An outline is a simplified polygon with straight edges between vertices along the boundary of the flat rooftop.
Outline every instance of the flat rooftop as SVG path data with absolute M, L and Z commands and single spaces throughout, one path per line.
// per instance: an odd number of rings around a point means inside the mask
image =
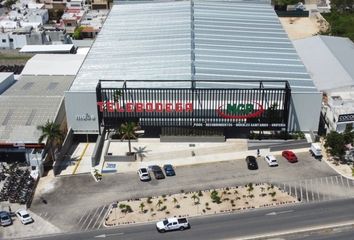
M 48 120 L 52 121 L 55 119 L 64 95 L 64 91 L 68 90 L 75 76 L 21 76 L 19 80 L 0 96 L 0 142 L 15 143 L 21 142 L 26 143 L 37 143 L 41 132 L 37 130 L 37 126 L 43 124 Z
M 215 0 L 195 0 L 193 1 L 137 2 L 118 2 L 113 7 L 101 31 L 86 58 L 72 86 L 70 91 L 94 91 L 99 80 L 176 80 L 172 83 L 159 83 L 159 87 L 190 87 L 177 80 L 257 80 L 289 81 L 293 92 L 318 92 L 312 80 L 282 26 L 269 1 Z M 221 83 L 207 83 L 203 87 L 253 87 L 255 83 L 236 84 L 231 82 Z M 149 82 L 138 87 L 154 87 Z

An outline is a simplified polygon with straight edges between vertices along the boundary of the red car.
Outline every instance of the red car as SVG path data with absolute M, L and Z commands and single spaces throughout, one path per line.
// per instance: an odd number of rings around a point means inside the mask
M 286 150 L 282 152 L 282 156 L 290 162 L 293 163 L 298 161 L 297 156 L 294 154 L 295 153 L 289 150 Z

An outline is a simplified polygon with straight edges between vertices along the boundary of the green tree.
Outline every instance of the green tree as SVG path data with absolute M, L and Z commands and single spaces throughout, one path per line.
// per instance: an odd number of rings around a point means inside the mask
M 191 197 L 193 200 L 195 205 L 199 204 L 200 200 L 198 196 L 194 193 Z
M 118 132 L 121 136 L 121 140 L 128 140 L 129 153 L 131 156 L 131 139 L 137 139 L 137 135 L 136 131 L 140 129 L 140 128 L 136 123 L 132 122 L 127 122 L 122 124 L 118 130 Z
M 142 213 L 143 211 L 144 213 L 144 209 L 145 205 L 142 201 L 141 204 L 140 203 L 139 207 Z
M 159 209 L 160 209 L 163 203 L 164 202 L 160 199 L 159 199 L 156 205 Z
M 4 6 L 7 8 L 12 8 L 10 7 L 18 1 L 16 0 L 7 0 L 6 2 L 5 0 Z
M 48 120 L 47 121 L 44 125 L 37 126 L 37 129 L 41 131 L 41 134 L 38 140 L 39 143 L 42 143 L 46 138 L 48 145 L 49 143 L 49 148 L 51 153 L 51 157 L 53 161 L 55 161 L 54 150 L 54 148 L 61 145 L 64 138 L 64 134 L 63 133 L 60 129 L 60 125 L 55 123 Z
M 340 158 L 344 155 L 345 151 L 345 144 L 344 135 L 334 131 L 331 131 L 326 137 L 324 146 L 329 149 L 329 153 L 330 152 L 332 156 L 336 156 Z
M 354 0 L 331 0 L 331 6 L 332 10 L 338 11 L 351 10 L 353 9 L 354 4 Z
M 82 39 L 82 32 L 84 28 L 83 26 L 79 26 L 81 27 L 76 27 L 73 34 L 73 38 L 76 39 Z

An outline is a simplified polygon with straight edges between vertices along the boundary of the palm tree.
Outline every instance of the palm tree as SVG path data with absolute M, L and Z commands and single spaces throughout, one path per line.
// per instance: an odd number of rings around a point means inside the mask
M 196 194 L 194 194 L 190 197 L 194 200 L 194 204 L 196 205 L 199 204 L 200 199 L 199 198 Z
M 174 196 L 173 200 L 173 204 L 176 206 L 178 202 L 178 201 Z
M 127 122 L 122 124 L 121 123 L 120 129 L 119 127 L 118 131 L 121 136 L 121 140 L 127 139 L 128 141 L 129 151 L 129 155 L 131 155 L 131 139 L 136 139 L 137 137 L 137 133 L 135 132 L 141 128 L 134 122 Z
M 159 209 L 160 209 L 160 208 L 163 203 L 164 202 L 160 199 L 159 199 L 156 205 Z
M 144 213 L 144 209 L 145 205 L 142 201 L 141 204 L 140 203 L 139 207 L 142 213 L 143 211 Z
M 47 139 L 48 144 L 49 143 L 52 160 L 55 161 L 54 151 L 54 147 L 61 144 L 64 138 L 64 134 L 63 133 L 60 129 L 60 125 L 55 123 L 48 120 L 47 121 L 44 125 L 37 126 L 37 129 L 41 131 L 41 134 L 38 140 L 39 143 L 42 143 L 44 139 Z

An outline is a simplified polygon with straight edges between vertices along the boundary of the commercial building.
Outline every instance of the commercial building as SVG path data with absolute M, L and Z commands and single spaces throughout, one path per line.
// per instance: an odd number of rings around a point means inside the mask
M 38 54 L 31 58 L 26 65 L 18 79 L 0 95 L 0 161 L 9 161 L 27 162 L 31 165 L 39 168 L 41 173 L 43 169 L 42 161 L 45 156 L 45 142 L 38 143 L 39 136 L 41 135 L 41 131 L 36 128 L 40 125 L 44 125 L 48 121 L 65 124 L 65 110 L 63 98 L 64 96 L 64 91 L 68 90 L 78 70 L 84 59 L 85 55 L 63 54 Z
M 311 76 L 317 88 L 324 94 L 322 103 L 321 118 L 321 122 L 326 132 L 332 131 L 343 132 L 348 124 L 354 127 L 354 45 L 352 41 L 347 38 L 327 36 L 316 36 L 308 38 L 294 41 L 294 45 Z
M 191 1 L 149 2 L 118 2 L 112 9 L 100 33 L 92 46 L 71 87 L 65 94 L 65 102 L 68 124 L 75 134 L 100 134 L 104 128 L 117 128 L 123 121 L 138 121 L 148 136 L 160 136 L 166 134 L 194 134 L 199 131 L 205 134 L 222 134 L 226 137 L 253 130 L 317 131 L 320 114 L 322 94 L 317 89 L 287 35 L 283 29 L 269 1 L 260 0 L 248 1 L 235 0 L 231 1 L 215 0 L 206 1 L 190 0 Z

